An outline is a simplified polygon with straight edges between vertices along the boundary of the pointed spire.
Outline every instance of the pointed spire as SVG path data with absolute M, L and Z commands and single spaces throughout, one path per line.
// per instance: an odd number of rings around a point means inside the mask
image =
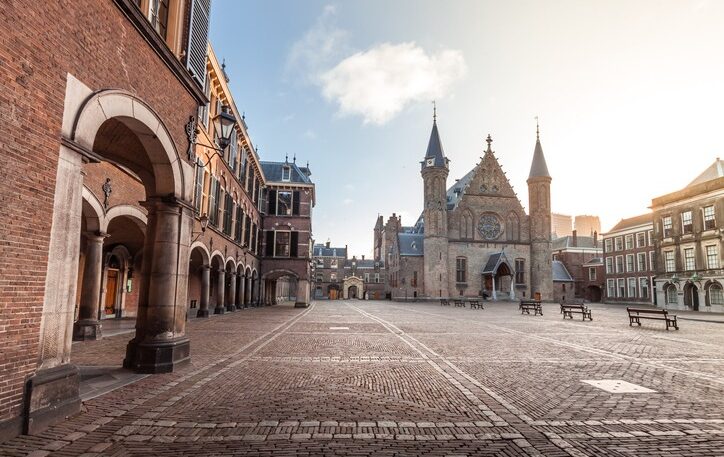
M 529 175 L 529 179 L 537 177 L 550 177 L 545 158 L 543 152 L 540 140 L 540 136 L 538 119 L 536 116 L 536 143 L 534 151 L 533 159 Z
M 293 162 L 296 163 L 296 151 L 293 156 Z
M 423 168 L 430 167 L 426 163 L 431 159 L 435 160 L 431 166 L 438 167 L 447 167 L 448 160 L 445 156 L 440 138 L 436 121 L 436 108 L 434 108 L 433 120 L 433 124 L 425 157 L 425 161 L 423 163 Z

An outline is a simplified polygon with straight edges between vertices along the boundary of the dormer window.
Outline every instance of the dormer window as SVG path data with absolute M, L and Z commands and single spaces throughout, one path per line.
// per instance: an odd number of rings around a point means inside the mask
M 285 166 L 282 167 L 282 181 L 288 182 L 289 181 L 290 181 L 291 168 L 290 167 L 285 165 Z

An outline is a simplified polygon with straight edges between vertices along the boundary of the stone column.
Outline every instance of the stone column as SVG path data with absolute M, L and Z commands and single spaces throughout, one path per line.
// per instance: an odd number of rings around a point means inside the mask
M 295 308 L 306 308 L 309 306 L 310 288 L 309 281 L 305 279 L 300 279 L 295 282 L 297 283 L 296 296 Z
M 226 298 L 227 302 L 226 303 L 226 310 L 229 312 L 234 312 L 236 309 L 235 300 L 236 302 L 236 275 L 235 271 L 231 271 L 229 280 L 230 282 L 229 290 L 229 294 Z
M 210 284 L 210 266 L 204 264 L 201 268 L 201 287 L 200 306 L 197 312 L 197 317 L 208 318 L 209 316 L 209 312 L 208 305 L 209 307 Z
M 220 267 L 216 272 L 217 275 L 216 280 L 216 293 L 217 301 L 216 306 L 214 310 L 214 314 L 224 314 L 225 310 L 225 271 L 224 267 Z
M 147 285 L 139 307 L 139 315 L 136 326 L 136 336 L 129 342 L 124 366 L 142 373 L 158 373 L 171 372 L 177 367 L 190 362 L 190 343 L 185 334 L 187 307 L 188 267 L 189 245 L 193 223 L 193 207 L 186 203 L 171 197 L 151 198 L 144 204 L 149 210 L 146 244 L 144 248 L 144 265 L 143 280 Z
M 243 275 L 237 272 L 236 277 L 237 286 L 236 295 L 235 301 L 234 301 L 236 309 L 243 310 Z
M 493 301 L 497 300 L 497 294 L 496 287 L 495 276 L 493 273 L 492 278 L 492 299 Z
M 81 291 L 78 321 L 73 324 L 73 340 L 77 341 L 101 339 L 101 325 L 97 318 L 101 290 L 103 266 L 103 241 L 108 236 L 104 233 L 99 232 L 86 234 L 87 244 L 84 272 Z

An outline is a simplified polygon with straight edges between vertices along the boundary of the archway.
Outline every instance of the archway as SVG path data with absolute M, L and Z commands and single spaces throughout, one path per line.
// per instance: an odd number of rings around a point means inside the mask
M 601 302 L 602 296 L 602 289 L 598 286 L 590 285 L 587 289 L 587 297 L 589 301 L 594 302 Z
M 713 280 L 708 282 L 705 286 L 705 295 L 707 310 L 714 312 L 724 312 L 724 289 L 721 284 Z
M 243 300 L 244 307 L 250 307 L 252 304 L 252 272 L 251 268 L 247 266 L 247 267 L 244 273 L 244 302 Z
M 677 287 L 671 283 L 666 283 L 663 288 L 665 297 L 665 307 L 668 307 L 672 305 L 675 307 L 678 305 L 678 294 Z
M 146 217 L 140 210 L 135 209 L 122 215 L 118 215 L 107 220 L 105 231 L 107 235 L 104 239 L 104 262 L 103 281 L 100 300 L 101 304 L 99 314 L 103 319 L 129 317 L 137 318 L 139 303 L 139 291 L 143 283 L 143 277 L 140 273 L 141 269 L 141 260 L 145 243 Z M 112 216 L 110 210 L 108 214 Z
M 329 300 L 335 300 L 339 298 L 340 298 L 340 289 L 338 284 L 329 284 L 327 288 L 327 292 Z
M 692 309 L 695 311 L 699 311 L 699 302 L 698 289 L 696 285 L 691 282 L 687 282 L 683 288 L 684 296 L 684 305 L 688 308 Z
M 225 267 L 225 308 L 227 312 L 232 312 L 236 311 L 236 287 L 237 283 L 236 278 L 236 266 L 233 259 L 229 258 L 226 262 Z
M 348 298 L 351 299 L 357 299 L 358 297 L 358 293 L 357 286 L 353 286 L 355 285 L 348 287 Z
M 209 302 L 211 286 L 211 280 L 209 252 L 203 244 L 195 242 L 192 246 L 189 262 L 188 298 L 188 316 L 193 318 L 197 317 L 206 319 L 209 315 Z
M 349 276 L 344 279 L 343 286 L 343 299 L 359 299 L 364 293 L 364 283 L 363 279 L 355 276 Z
M 245 290 L 244 292 L 245 280 L 244 273 L 245 269 L 243 264 L 239 263 L 236 270 L 236 294 L 235 303 L 236 309 L 244 309 L 244 298 Z
M 224 314 L 226 310 L 225 296 L 226 292 L 226 267 L 225 262 L 221 254 L 217 252 L 213 253 L 210 263 L 210 293 L 209 306 L 212 311 L 213 309 L 213 314 Z
M 261 279 L 264 287 L 263 298 L 264 305 L 275 305 L 282 301 L 288 301 L 295 300 L 297 295 L 298 279 L 298 275 L 290 270 L 273 270 L 265 274 Z

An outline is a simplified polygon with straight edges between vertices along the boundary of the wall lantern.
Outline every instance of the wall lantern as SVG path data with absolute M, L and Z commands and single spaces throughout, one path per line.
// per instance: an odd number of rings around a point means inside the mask
M 234 115 L 229 112 L 229 108 L 227 105 L 223 105 L 220 113 L 213 119 L 214 129 L 218 137 L 216 141 L 219 147 L 223 150 L 231 143 L 231 138 L 236 122 Z

